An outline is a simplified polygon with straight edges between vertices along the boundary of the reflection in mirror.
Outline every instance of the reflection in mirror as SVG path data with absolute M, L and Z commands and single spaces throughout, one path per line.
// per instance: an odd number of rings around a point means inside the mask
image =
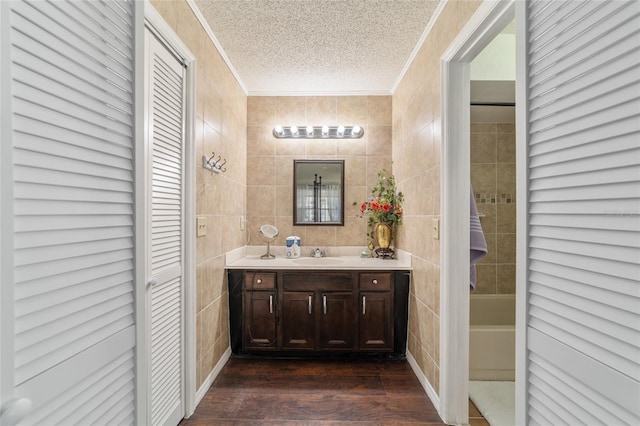
M 344 225 L 343 215 L 344 193 L 344 160 L 294 160 L 293 206 L 294 210 L 293 215 L 294 225 Z

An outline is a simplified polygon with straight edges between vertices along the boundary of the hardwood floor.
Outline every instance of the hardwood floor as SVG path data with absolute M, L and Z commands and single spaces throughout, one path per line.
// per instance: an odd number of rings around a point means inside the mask
M 369 360 L 260 359 L 232 358 L 223 369 L 191 417 L 182 421 L 180 426 L 223 425 L 376 425 L 444 425 L 418 380 L 406 361 L 367 359 Z

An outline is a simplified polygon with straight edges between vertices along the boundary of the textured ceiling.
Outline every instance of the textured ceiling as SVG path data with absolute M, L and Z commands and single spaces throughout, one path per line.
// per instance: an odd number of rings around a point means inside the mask
M 194 0 L 228 58 L 249 95 L 270 94 L 389 94 L 419 41 L 441 0 Z

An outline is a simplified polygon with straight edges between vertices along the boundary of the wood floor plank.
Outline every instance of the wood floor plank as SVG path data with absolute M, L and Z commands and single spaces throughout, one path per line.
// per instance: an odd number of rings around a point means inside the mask
M 425 392 L 419 380 L 413 375 L 411 376 L 382 376 L 381 379 L 387 394 L 396 394 L 425 396 Z
M 305 359 L 231 358 L 225 366 L 191 417 L 182 421 L 179 426 L 232 425 L 342 426 L 347 425 L 371 426 L 404 425 L 443 425 L 436 411 L 407 362 L 403 360 L 357 359 Z
M 279 374 L 269 375 L 255 375 L 247 376 L 226 374 L 218 378 L 215 384 L 218 391 L 224 391 L 230 393 L 238 393 L 249 394 L 271 392 L 297 394 L 324 393 L 330 394 L 347 392 L 357 394 L 386 394 L 381 379 L 376 376 L 337 376 L 333 375 L 317 376 L 311 376 L 299 375 L 291 376 Z
M 386 396 L 373 396 L 363 397 L 343 395 L 313 394 L 311 395 L 299 395 L 293 399 L 291 395 L 250 395 L 245 398 L 238 414 L 238 419 L 273 420 L 292 420 L 303 421 L 307 420 L 340 421 L 377 421 L 384 417 L 386 406 Z

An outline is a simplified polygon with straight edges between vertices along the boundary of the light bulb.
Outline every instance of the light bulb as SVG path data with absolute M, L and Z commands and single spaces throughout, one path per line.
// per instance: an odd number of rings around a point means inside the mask
M 313 136 L 314 130 L 313 126 L 309 125 L 306 128 L 306 132 L 309 137 Z
M 290 127 L 291 133 L 293 136 L 297 136 L 298 134 L 298 130 L 297 125 L 296 127 L 295 125 Z
M 328 136 L 329 134 L 329 127 L 327 125 L 323 125 L 325 126 L 322 126 L 322 135 L 324 136 Z
M 345 131 L 345 127 L 343 126 L 339 126 L 337 130 L 337 135 L 339 136 L 343 136 Z
M 361 131 L 361 127 L 357 125 L 352 128 L 352 134 L 353 136 L 357 136 L 359 135 Z
M 276 125 L 274 130 L 278 135 L 283 136 L 284 134 L 284 130 L 282 126 L 278 125 Z

